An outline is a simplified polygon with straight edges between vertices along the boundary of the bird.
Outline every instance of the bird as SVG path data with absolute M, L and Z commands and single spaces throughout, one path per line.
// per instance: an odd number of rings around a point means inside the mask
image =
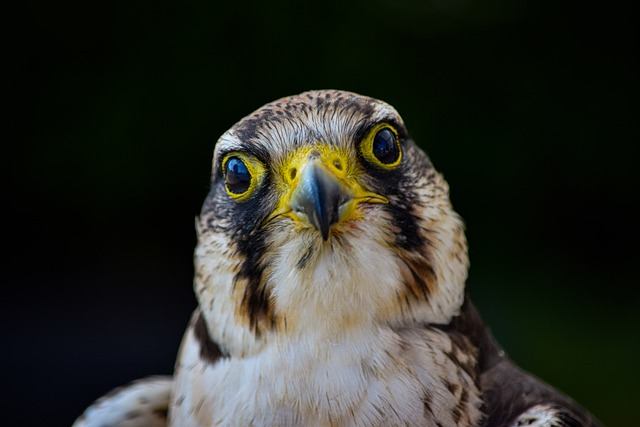
M 451 205 L 448 185 L 424 151 L 414 142 L 397 110 L 383 101 L 346 91 L 318 89 L 270 102 L 239 121 L 220 137 L 214 148 L 210 188 L 196 221 L 197 241 L 194 257 L 194 289 L 198 303 L 182 341 L 172 377 L 152 377 L 132 383 L 101 398 L 76 420 L 75 426 L 329 426 L 597 426 L 601 423 L 573 400 L 513 363 L 493 336 L 465 289 L 469 262 L 464 222 Z

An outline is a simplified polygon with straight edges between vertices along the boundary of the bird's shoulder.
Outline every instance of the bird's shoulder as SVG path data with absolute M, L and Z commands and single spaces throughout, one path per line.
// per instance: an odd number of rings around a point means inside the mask
M 74 423 L 72 427 L 104 427 L 108 426 L 129 427 L 166 427 L 171 391 L 173 382 L 171 377 L 163 376 L 154 376 L 135 381 L 127 385 L 115 389 L 105 395 L 92 404 Z
M 459 314 L 448 325 L 439 327 L 456 341 L 463 337 L 471 342 L 477 351 L 476 379 L 478 387 L 482 394 L 484 418 L 482 427 L 517 426 L 544 426 L 555 427 L 600 426 L 599 422 L 576 403 L 562 393 L 531 374 L 521 369 L 509 359 L 494 337 L 470 299 L 467 296 Z

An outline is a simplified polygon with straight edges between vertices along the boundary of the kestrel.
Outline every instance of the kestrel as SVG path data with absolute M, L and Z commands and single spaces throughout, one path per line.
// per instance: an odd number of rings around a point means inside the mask
M 211 186 L 196 224 L 198 239 L 195 255 L 195 291 L 199 302 L 180 348 L 173 378 L 153 378 L 136 382 L 97 401 L 76 422 L 76 426 L 268 426 L 591 426 L 599 423 L 567 397 L 515 366 L 496 342 L 465 292 L 468 258 L 463 222 L 450 205 L 448 184 L 413 141 L 397 111 L 385 102 L 348 92 L 327 90 L 308 92 L 269 103 L 238 122 L 219 139 L 214 151 Z

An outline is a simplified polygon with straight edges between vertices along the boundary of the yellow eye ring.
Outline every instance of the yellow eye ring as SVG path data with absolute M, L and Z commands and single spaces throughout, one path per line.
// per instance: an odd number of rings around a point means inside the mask
M 245 201 L 251 196 L 261 181 L 266 170 L 264 166 L 254 157 L 245 153 L 239 152 L 230 152 L 225 155 L 222 163 L 222 167 L 225 183 L 225 188 L 229 196 L 236 201 Z
M 371 163 L 376 166 L 386 170 L 391 170 L 398 166 L 402 159 L 402 151 L 400 147 L 398 135 L 397 131 L 390 125 L 386 123 L 379 123 L 371 129 L 371 130 L 363 140 L 360 146 L 361 152 L 364 158 Z

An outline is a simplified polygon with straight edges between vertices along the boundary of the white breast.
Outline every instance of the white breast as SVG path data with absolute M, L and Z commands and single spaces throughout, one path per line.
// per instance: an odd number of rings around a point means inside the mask
M 443 332 L 428 329 L 395 331 L 389 328 L 379 327 L 374 330 L 360 330 L 357 336 L 344 337 L 339 341 L 324 343 L 320 346 L 311 342 L 275 342 L 258 354 L 248 358 L 224 359 L 212 364 L 200 358 L 199 345 L 191 330 L 186 335 L 177 366 L 170 425 L 176 426 L 193 425 L 327 425 L 363 426 L 382 425 L 436 425 L 436 420 L 442 425 L 474 426 L 481 418 L 479 393 L 471 377 L 447 355 L 455 352 L 449 339 Z

